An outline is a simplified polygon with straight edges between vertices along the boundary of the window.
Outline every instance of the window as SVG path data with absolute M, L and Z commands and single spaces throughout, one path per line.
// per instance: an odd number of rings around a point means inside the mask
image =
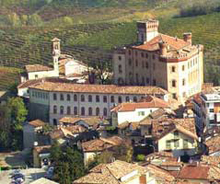
M 155 55 L 153 53 L 152 57 L 154 61 L 155 58 Z
M 60 106 L 60 114 L 64 114 L 64 107 L 62 106 Z
M 146 53 L 145 57 L 148 58 L 148 54 Z
M 172 95 L 173 99 L 177 99 L 176 93 L 173 93 Z
M 53 125 L 56 126 L 57 126 L 57 119 L 53 119 Z
M 143 111 L 139 111 L 138 114 L 138 116 L 144 116 L 145 114 L 145 112 Z
M 71 107 L 69 105 L 67 108 L 67 114 L 70 115 L 71 113 Z
M 130 100 L 129 96 L 126 96 L 126 102 L 129 102 Z
M 56 114 L 57 114 L 57 106 L 55 104 L 53 107 L 53 113 Z
M 182 71 L 186 70 L 185 69 L 185 66 L 183 64 L 182 66 Z
M 185 139 L 183 141 L 183 148 L 186 149 L 188 148 L 188 141 L 189 140 Z
M 146 62 L 146 67 L 148 70 L 149 67 L 148 62 Z
M 131 58 L 129 58 L 129 66 L 131 66 L 132 62 Z
M 97 106 L 96 111 L 96 116 L 99 116 L 100 112 L 100 110 Z
M 149 84 L 149 78 L 146 78 L 146 83 Z
M 185 79 L 182 80 L 182 85 L 185 86 Z
M 100 102 L 100 98 L 99 95 L 96 95 L 96 102 Z
M 53 100 L 57 100 L 57 94 L 53 93 Z
M 136 67 L 138 67 L 138 60 L 136 60 Z
M 131 55 L 131 50 L 129 50 L 129 55 Z
M 81 115 L 84 116 L 85 114 L 85 108 L 83 107 L 81 107 Z
M 104 108 L 103 111 L 103 116 L 107 116 L 107 108 Z
M 78 113 L 77 107 L 74 107 L 74 115 L 77 115 Z
M 172 87 L 176 87 L 176 81 L 174 80 L 172 80 Z
M 84 102 L 85 100 L 85 96 L 83 95 L 81 95 L 81 102 Z
M 106 103 L 107 103 L 107 96 L 103 96 L 103 102 Z
M 60 94 L 60 100 L 63 101 L 64 99 L 64 95 L 62 94 Z
M 153 79 L 153 85 L 156 86 L 156 81 L 157 80 Z
M 174 143 L 174 147 L 177 148 L 179 147 L 179 140 L 175 140 Z
M 88 102 L 92 102 L 92 95 L 89 95 L 88 98 Z
M 133 97 L 133 101 L 136 102 L 137 102 L 137 97 Z
M 120 65 L 119 64 L 118 69 L 119 73 L 122 73 L 122 66 Z
M 136 82 L 138 85 L 139 81 L 139 77 L 137 72 L 136 77 Z
M 174 139 L 178 139 L 179 137 L 179 132 L 178 131 L 174 131 Z
M 78 95 L 74 94 L 74 101 L 77 101 L 77 96 Z
M 70 94 L 67 94 L 67 101 L 70 101 L 71 99 L 71 98 Z
M 210 113 L 214 113 L 214 109 L 212 108 L 210 109 L 209 110 Z
M 171 149 L 171 141 L 166 141 L 166 149 Z
M 35 75 L 35 79 L 39 78 L 38 77 L 38 75 Z
M 93 115 L 92 108 L 93 107 L 89 107 L 89 116 L 92 116 Z
M 115 102 L 114 97 L 115 96 L 111 96 L 111 103 L 114 103 Z
M 172 70 L 171 68 L 172 72 L 175 72 L 175 66 L 172 66 Z
M 142 51 L 141 56 L 142 57 L 144 57 L 144 53 Z
M 118 56 L 118 60 L 121 60 L 121 56 Z
M 118 98 L 118 103 L 122 103 L 122 97 L 120 95 Z

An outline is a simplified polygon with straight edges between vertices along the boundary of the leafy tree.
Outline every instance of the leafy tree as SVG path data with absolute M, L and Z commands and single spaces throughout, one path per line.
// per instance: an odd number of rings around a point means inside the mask
M 58 163 L 61 157 L 62 153 L 62 151 L 57 141 L 54 141 L 54 142 L 51 148 L 50 153 L 50 157 L 52 161 L 53 162 Z

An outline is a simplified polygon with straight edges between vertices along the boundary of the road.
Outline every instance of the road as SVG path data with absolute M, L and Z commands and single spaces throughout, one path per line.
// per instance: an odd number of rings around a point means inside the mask
M 25 175 L 25 183 L 23 184 L 29 184 L 31 182 L 44 176 L 45 174 L 46 173 L 44 169 L 32 168 L 28 169 L 26 169 L 20 170 L 21 173 Z M 10 171 L 4 171 L 0 172 L 0 183 L 5 184 L 10 184 L 11 182 L 11 176 L 12 170 L 8 170 Z

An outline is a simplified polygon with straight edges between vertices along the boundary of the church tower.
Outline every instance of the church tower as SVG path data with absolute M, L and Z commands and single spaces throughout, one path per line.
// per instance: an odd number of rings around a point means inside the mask
M 52 40 L 52 51 L 53 59 L 54 71 L 57 72 L 57 76 L 59 76 L 59 58 L 61 54 L 60 45 L 60 39 L 56 38 L 55 38 L 53 39 Z

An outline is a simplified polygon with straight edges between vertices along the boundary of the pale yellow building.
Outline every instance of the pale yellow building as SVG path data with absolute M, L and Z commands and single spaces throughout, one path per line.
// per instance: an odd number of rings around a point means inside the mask
M 173 98 L 177 99 L 182 102 L 188 97 L 201 91 L 203 80 L 203 45 L 192 45 L 192 33 L 184 33 L 182 39 L 162 34 L 158 32 L 159 25 L 159 21 L 155 20 L 148 20 L 146 21 L 137 22 L 137 26 L 138 34 L 137 33 L 138 40 L 137 44 L 119 49 L 115 50 L 113 57 L 114 83 L 121 85 L 149 85 L 162 87 L 172 93 Z

